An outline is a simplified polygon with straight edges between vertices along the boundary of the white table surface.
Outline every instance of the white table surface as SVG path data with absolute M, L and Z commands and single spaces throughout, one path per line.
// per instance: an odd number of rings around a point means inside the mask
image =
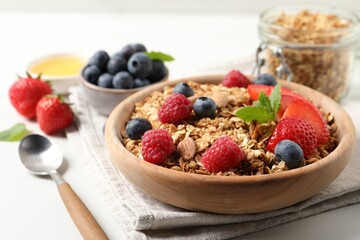
M 171 77 L 175 78 L 192 74 L 202 68 L 226 63 L 254 53 L 258 43 L 257 30 L 257 15 L 235 15 L 165 14 L 149 15 L 144 14 L 86 13 L 44 13 L 40 14 L 13 12 L 14 13 L 0 13 L 0 130 L 8 128 L 17 122 L 22 122 L 35 133 L 42 133 L 36 122 L 27 120 L 19 115 L 11 106 L 8 99 L 8 88 L 16 78 L 14 74 L 23 74 L 24 66 L 35 57 L 58 52 L 79 52 L 88 55 L 99 49 L 104 49 L 110 52 L 118 50 L 127 43 L 142 42 L 150 49 L 166 52 L 174 56 L 177 60 L 170 64 Z M 0 197 L 0 239 L 28 239 L 45 240 L 82 239 L 68 214 L 59 196 L 54 183 L 49 179 L 40 178 L 30 174 L 21 166 L 18 156 L 18 143 L 0 142 L 1 157 L 0 178 L 0 188 L 2 193 Z M 249 235 L 245 239 L 360 239 L 360 203 L 317 215 Z M 91 175 L 85 170 L 84 165 L 87 160 L 76 157 L 64 134 L 50 137 L 63 150 L 66 169 L 63 175 L 91 211 L 110 239 L 124 239 L 124 229 L 115 219 L 92 180 Z M 360 99 L 359 64 L 357 64 L 356 76 L 348 99 Z

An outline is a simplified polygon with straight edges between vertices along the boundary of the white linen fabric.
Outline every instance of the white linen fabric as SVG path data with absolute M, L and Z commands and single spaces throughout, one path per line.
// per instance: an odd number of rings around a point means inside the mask
M 203 239 L 225 239 L 240 236 L 320 213 L 325 211 L 360 202 L 360 137 L 356 139 L 355 153 L 346 168 L 333 183 L 311 198 L 295 205 L 279 210 L 256 214 L 234 215 L 225 215 L 190 211 L 165 204 L 152 198 L 136 189 L 113 165 L 106 150 L 103 132 L 103 128 L 107 117 L 98 114 L 86 102 L 79 87 L 71 88 L 70 100 L 74 103 L 77 119 L 77 129 L 67 130 L 67 136 L 71 145 L 78 153 L 79 158 L 86 159 L 86 167 L 104 196 L 106 202 L 121 225 L 126 227 L 127 237 L 131 239 Z M 343 105 L 353 119 L 359 133 L 360 125 L 360 114 L 356 113 L 356 109 L 360 109 L 360 102 L 352 101 Z

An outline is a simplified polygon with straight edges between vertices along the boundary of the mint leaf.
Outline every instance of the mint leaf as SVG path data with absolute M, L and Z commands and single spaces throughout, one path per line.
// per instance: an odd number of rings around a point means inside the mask
M 270 122 L 268 121 L 276 120 L 276 114 L 280 108 L 281 98 L 281 87 L 279 82 L 275 87 L 271 93 L 269 98 L 265 93 L 261 91 L 259 95 L 258 101 L 254 101 L 252 106 L 245 107 L 238 109 L 235 113 L 238 117 L 247 122 L 253 121 L 257 121 L 261 123 Z
M 280 107 L 281 97 L 281 86 L 279 82 L 275 87 L 271 93 L 269 97 L 269 99 L 271 102 L 272 108 L 275 115 L 278 111 Z
M 0 132 L 0 141 L 11 141 L 9 142 L 15 141 L 19 141 L 30 132 L 30 131 L 26 129 L 25 125 L 23 123 L 19 123 L 6 130 Z
M 160 52 L 153 51 L 149 52 L 145 52 L 146 55 L 153 60 L 157 60 L 165 62 L 170 62 L 176 59 L 173 58 L 173 57 L 167 54 Z
M 257 122 L 264 123 L 270 121 L 273 119 L 273 115 L 270 113 L 269 113 L 268 109 L 262 107 L 250 106 L 248 107 L 244 107 L 237 110 L 235 114 L 240 118 L 247 122 L 254 121 L 259 121 Z
M 272 112 L 272 106 L 271 102 L 269 98 L 265 93 L 261 91 L 259 95 L 259 101 L 260 105 L 259 106 L 268 110 L 271 115 Z

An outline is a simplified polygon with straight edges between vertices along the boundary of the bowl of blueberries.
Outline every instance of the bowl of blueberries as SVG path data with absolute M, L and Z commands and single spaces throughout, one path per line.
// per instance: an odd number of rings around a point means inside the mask
M 169 73 L 168 69 L 163 62 L 174 60 L 172 57 L 161 52 L 148 52 L 145 46 L 139 42 L 134 44 L 128 44 L 119 51 L 110 56 L 106 51 L 102 50 L 97 51 L 92 55 L 82 71 L 82 77 L 80 81 L 81 88 L 87 102 L 99 113 L 105 115 L 109 115 L 114 108 L 123 100 L 134 93 L 150 85 L 167 80 Z

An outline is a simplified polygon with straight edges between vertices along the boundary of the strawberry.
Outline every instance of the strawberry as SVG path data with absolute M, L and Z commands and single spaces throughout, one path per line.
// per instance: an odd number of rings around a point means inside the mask
M 277 144 L 278 143 L 283 140 L 291 140 L 295 142 L 300 146 L 304 153 L 304 156 L 307 157 L 311 155 L 314 151 L 317 145 L 317 139 L 315 130 L 312 125 L 303 119 L 296 116 L 288 116 L 282 118 L 278 123 L 271 137 L 267 146 L 267 150 L 273 152 Z
M 58 96 L 49 95 L 42 98 L 38 103 L 36 107 L 36 114 L 38 122 L 42 131 L 48 134 L 54 133 L 58 131 L 62 130 L 72 124 L 74 118 L 73 113 L 71 109 L 68 104 L 64 103 L 62 99 Z
M 291 93 L 288 92 L 284 92 L 281 94 L 281 98 L 280 107 L 276 115 L 276 119 L 279 121 L 282 117 L 284 113 L 290 104 L 294 101 L 298 99 L 305 101 L 306 101 L 305 98 L 300 95 L 293 92 Z
M 258 100 L 259 96 L 261 91 L 265 93 L 268 97 L 269 96 L 274 88 L 274 86 L 265 85 L 251 84 L 247 87 L 251 100 L 254 101 Z M 286 88 L 282 87 L 281 88 L 281 94 L 287 93 L 290 94 L 297 94 L 292 91 Z
M 286 88 L 282 87 L 281 90 L 281 98 L 280 107 L 276 115 L 276 119 L 279 121 L 283 115 L 286 109 L 291 102 L 297 99 L 301 99 L 305 100 L 305 98 L 298 94 Z M 269 96 L 273 90 L 275 86 L 263 85 L 252 84 L 248 86 L 248 90 L 250 97 L 250 99 L 254 101 L 258 100 L 261 91 L 265 93 L 265 95 Z
M 310 123 L 315 130 L 318 144 L 322 144 L 326 143 L 329 139 L 330 135 L 329 129 L 328 129 L 325 121 L 321 113 L 318 108 L 308 101 L 304 99 L 296 99 L 289 104 L 285 112 L 284 113 L 283 117 L 295 116 L 304 120 Z
M 30 119 L 35 118 L 36 114 L 36 106 L 39 100 L 44 96 L 52 92 L 50 85 L 48 83 L 41 80 L 40 77 L 34 78 L 29 75 L 25 78 L 20 77 L 17 81 L 13 83 L 9 90 L 9 94 L 10 102 L 21 115 L 25 117 Z

